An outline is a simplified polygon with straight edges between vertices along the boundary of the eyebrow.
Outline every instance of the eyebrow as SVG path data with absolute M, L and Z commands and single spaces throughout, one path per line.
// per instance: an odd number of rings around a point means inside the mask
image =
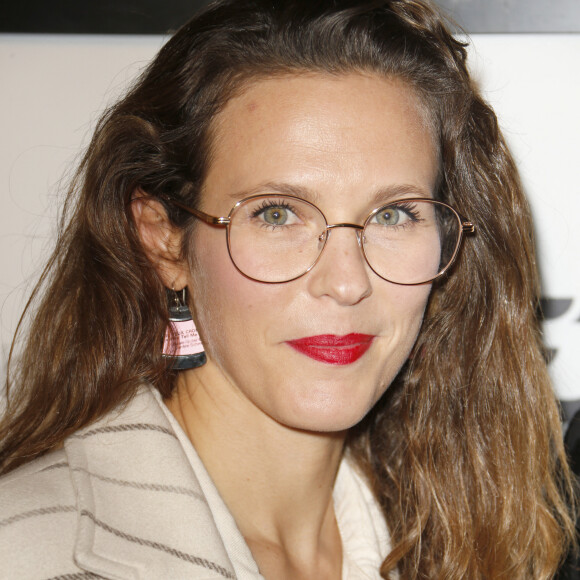
M 371 198 L 371 203 L 376 207 L 399 199 L 406 198 L 433 199 L 433 192 L 418 185 L 408 184 L 395 184 L 377 190 Z
M 265 182 L 251 188 L 233 193 L 227 196 L 235 202 L 253 195 L 268 194 L 279 194 L 292 195 L 315 204 L 320 198 L 319 194 L 307 187 L 300 185 L 295 185 L 283 182 Z
M 253 195 L 268 194 L 281 194 L 292 195 L 310 202 L 316 205 L 320 198 L 320 194 L 314 190 L 305 186 L 301 185 L 290 184 L 285 182 L 265 182 L 250 188 L 233 193 L 228 196 L 234 203 Z M 408 184 L 395 184 L 380 188 L 371 195 L 369 202 L 374 208 L 402 198 L 418 198 L 433 199 L 433 192 L 418 185 Z

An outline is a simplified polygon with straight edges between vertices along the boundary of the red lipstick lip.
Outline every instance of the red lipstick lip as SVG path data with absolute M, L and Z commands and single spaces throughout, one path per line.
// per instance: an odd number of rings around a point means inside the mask
M 286 343 L 299 352 L 315 360 L 329 364 L 340 365 L 346 365 L 351 364 L 363 356 L 370 347 L 375 336 L 366 334 L 355 333 L 351 333 L 343 336 L 329 334 L 325 335 L 319 335 L 288 341 Z

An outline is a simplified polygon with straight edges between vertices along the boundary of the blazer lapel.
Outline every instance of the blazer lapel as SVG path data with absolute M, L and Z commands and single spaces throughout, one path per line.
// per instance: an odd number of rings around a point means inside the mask
M 232 566 L 196 477 L 171 427 L 151 392 L 145 386 L 123 410 L 80 431 L 64 443 L 77 496 L 79 521 L 75 553 L 77 566 L 94 573 L 117 579 L 145 579 L 174 578 L 214 579 L 235 578 Z

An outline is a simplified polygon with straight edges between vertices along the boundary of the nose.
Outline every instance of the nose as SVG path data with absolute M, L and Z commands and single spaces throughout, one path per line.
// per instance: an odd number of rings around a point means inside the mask
M 349 224 L 339 224 L 326 231 L 328 237 L 323 251 L 316 265 L 308 274 L 309 291 L 313 296 L 318 297 L 328 296 L 341 305 L 353 305 L 359 303 L 371 294 L 372 290 L 370 276 L 370 270 L 362 253 L 361 245 L 363 232 L 359 229 L 355 229 Z

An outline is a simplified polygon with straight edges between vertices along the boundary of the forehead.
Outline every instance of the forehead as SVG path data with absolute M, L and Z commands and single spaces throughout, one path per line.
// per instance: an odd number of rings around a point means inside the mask
M 310 73 L 261 79 L 251 83 L 239 94 L 230 100 L 216 118 L 212 128 L 212 152 L 205 190 L 253 193 L 252 186 L 259 192 L 261 182 L 281 181 L 322 191 L 329 185 L 336 191 L 376 189 L 399 181 L 402 185 L 414 181 L 425 190 L 433 189 L 437 172 L 437 152 L 425 107 L 412 89 L 400 80 L 362 74 L 331 75 Z

